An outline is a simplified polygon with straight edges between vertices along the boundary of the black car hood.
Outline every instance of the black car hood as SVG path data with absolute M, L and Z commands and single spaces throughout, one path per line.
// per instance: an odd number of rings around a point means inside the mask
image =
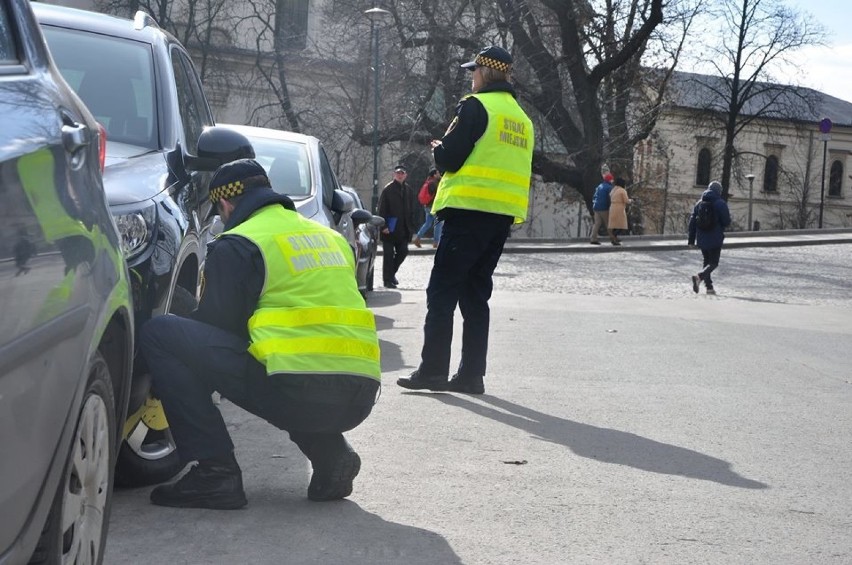
M 104 175 L 104 186 L 108 201 L 111 206 L 118 206 L 137 203 L 150 199 L 161 192 L 168 189 L 176 180 L 168 174 L 165 156 L 162 151 L 116 142 L 108 141 Z

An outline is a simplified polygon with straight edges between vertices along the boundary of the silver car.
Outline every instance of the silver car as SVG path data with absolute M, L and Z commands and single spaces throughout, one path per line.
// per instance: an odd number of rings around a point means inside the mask
M 264 167 L 269 177 L 273 190 L 290 197 L 302 215 L 341 233 L 350 244 L 357 261 L 359 257 L 359 225 L 370 222 L 373 215 L 357 206 L 353 195 L 340 185 L 319 139 L 312 136 L 276 129 L 218 123 L 218 128 L 227 128 L 242 134 L 250 141 L 257 161 Z M 365 272 L 358 280 L 361 293 L 366 297 L 368 283 Z

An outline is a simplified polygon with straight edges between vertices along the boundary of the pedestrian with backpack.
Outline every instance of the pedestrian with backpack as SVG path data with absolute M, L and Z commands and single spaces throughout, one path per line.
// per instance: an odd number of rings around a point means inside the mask
M 707 295 L 716 295 L 711 277 L 711 272 L 718 267 L 724 239 L 724 231 L 730 225 L 731 221 L 728 205 L 721 196 L 723 186 L 717 181 L 712 181 L 703 193 L 701 198 L 695 205 L 689 220 L 688 231 L 688 245 L 691 247 L 696 245 L 701 249 L 703 257 L 703 269 L 698 274 L 691 277 L 692 291 L 698 293 L 701 282 L 704 283 Z
M 431 212 L 432 207 L 437 191 L 438 184 L 442 175 L 437 168 L 431 169 L 418 194 L 418 200 L 423 207 L 425 215 L 425 219 L 423 224 L 415 235 L 413 242 L 417 248 L 421 248 L 421 239 L 434 224 L 433 235 L 433 247 L 436 248 L 440 239 L 442 223 Z

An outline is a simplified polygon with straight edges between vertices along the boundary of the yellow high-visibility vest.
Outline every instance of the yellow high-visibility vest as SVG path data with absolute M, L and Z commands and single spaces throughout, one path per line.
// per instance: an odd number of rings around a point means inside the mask
M 482 103 L 488 115 L 488 123 L 485 131 L 460 169 L 455 172 L 448 171 L 442 176 L 432 210 L 433 215 L 444 208 L 456 208 L 488 212 L 512 216 L 516 224 L 526 220 L 528 206 L 534 141 L 533 124 L 509 92 L 489 92 L 467 95 L 474 97 Z
M 256 311 L 249 320 L 250 353 L 265 366 L 268 374 L 337 374 L 358 375 L 380 380 L 380 352 L 373 313 L 367 308 L 357 288 L 353 251 L 340 234 L 279 205 L 269 205 L 258 210 L 242 223 L 221 235 L 237 235 L 250 239 L 262 252 L 265 268 L 265 280 Z

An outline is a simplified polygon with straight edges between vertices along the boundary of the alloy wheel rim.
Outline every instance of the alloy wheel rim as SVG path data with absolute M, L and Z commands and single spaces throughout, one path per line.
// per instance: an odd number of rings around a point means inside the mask
M 91 395 L 84 405 L 73 448 L 69 469 L 65 478 L 65 485 L 60 526 L 62 539 L 62 563 L 95 564 L 99 562 L 104 526 L 104 517 L 109 490 L 110 468 L 110 439 L 108 411 L 103 399 L 97 395 Z

